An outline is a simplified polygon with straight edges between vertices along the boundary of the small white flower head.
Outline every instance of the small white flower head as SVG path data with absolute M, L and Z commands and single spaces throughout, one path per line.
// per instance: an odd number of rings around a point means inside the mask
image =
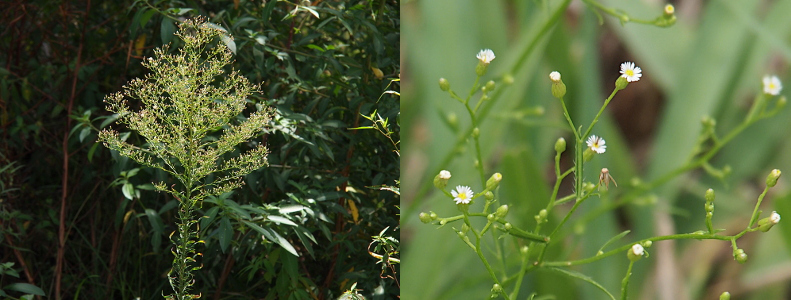
M 643 256 L 644 254 L 644 249 L 642 245 L 638 244 L 634 244 L 631 249 L 632 253 L 636 256 Z
M 589 137 L 587 141 L 587 145 L 590 149 L 599 154 L 604 153 L 606 150 L 605 140 L 602 138 L 595 135 L 593 135 Z
M 495 59 L 495 55 L 493 51 L 490 49 L 484 49 L 479 52 L 476 57 L 480 60 L 481 63 L 488 65 L 491 61 Z
M 627 252 L 627 257 L 630 261 L 634 262 L 642 258 L 645 254 L 645 252 L 643 246 L 639 244 L 634 244 Z
M 640 67 L 638 67 L 632 62 L 625 62 L 621 64 L 620 69 L 621 77 L 623 77 L 629 82 L 634 82 L 639 80 L 642 75 L 642 71 Z
M 774 95 L 779 95 L 782 89 L 782 84 L 777 76 L 773 75 L 771 76 L 767 75 L 763 77 L 763 90 L 765 94 Z
M 456 187 L 456 189 L 451 191 L 452 196 L 454 197 L 454 201 L 458 204 L 469 204 L 474 195 L 471 189 L 467 186 L 461 186 L 461 185 Z
M 451 178 L 451 174 L 450 172 L 446 170 L 441 170 L 439 174 L 440 179 L 447 180 L 449 180 Z
M 555 71 L 554 71 L 550 73 L 549 76 L 551 80 L 551 81 L 555 82 L 559 82 L 561 79 L 561 74 L 559 72 Z
M 675 10 L 673 5 L 671 4 L 667 4 L 664 8 L 664 13 L 667 15 L 673 15 Z
M 770 216 L 770 220 L 773 224 L 777 224 L 780 222 L 781 218 L 781 216 L 775 211 L 774 210 Z

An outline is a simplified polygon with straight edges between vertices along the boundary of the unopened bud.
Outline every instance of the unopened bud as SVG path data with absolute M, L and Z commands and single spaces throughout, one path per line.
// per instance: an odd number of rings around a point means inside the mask
M 450 88 L 450 84 L 448 80 L 444 78 L 440 78 L 439 81 L 439 85 L 441 90 L 447 92 Z
M 441 170 L 438 175 L 436 175 L 433 182 L 435 187 L 442 190 L 447 186 L 448 181 L 451 177 L 451 173 L 450 172 L 446 170 Z
M 560 137 L 556 142 L 554 148 L 557 153 L 561 153 L 565 151 L 566 149 L 566 142 L 564 138 L 562 137 Z
M 746 262 L 748 258 L 747 254 L 745 253 L 743 249 L 736 249 L 734 252 L 734 258 L 737 262 L 742 263 L 742 264 Z
M 499 218 L 504 218 L 508 213 L 509 209 L 508 205 L 502 205 L 496 210 L 495 215 Z
M 503 81 L 504 83 L 509 85 L 513 83 L 514 81 L 514 79 L 512 75 L 511 74 L 507 74 L 503 76 Z
M 495 82 L 491 80 L 487 82 L 485 86 L 487 92 L 490 92 L 494 90 L 495 88 Z
M 705 193 L 705 198 L 706 202 L 713 202 L 715 198 L 715 194 L 714 190 L 710 188 Z
M 730 300 L 731 296 L 730 298 L 730 293 L 726 291 L 727 292 L 724 292 L 720 295 L 719 300 Z
M 495 173 L 487 180 L 486 185 L 486 190 L 492 191 L 493 190 L 497 187 L 502 179 L 502 177 L 501 173 Z
M 588 148 L 586 148 L 583 154 L 583 161 L 585 162 L 589 162 L 593 157 L 595 153 L 589 146 Z
M 529 250 L 528 246 L 525 245 L 520 248 L 520 253 L 523 255 L 527 255 Z
M 776 184 L 781 174 L 781 171 L 777 169 L 773 169 L 767 177 L 766 181 L 766 185 L 769 187 L 774 187 Z
M 420 221 L 426 224 L 430 223 L 432 220 L 429 214 L 425 213 L 426 212 L 421 212 L 419 215 L 419 217 Z
M 758 221 L 759 230 L 763 231 L 761 232 L 766 232 L 770 230 L 773 226 L 779 223 L 781 219 L 781 216 L 775 211 L 773 211 L 771 215 Z
M 493 192 L 489 191 L 486 191 L 484 194 L 485 199 L 488 201 L 490 201 L 494 199 L 494 195 Z

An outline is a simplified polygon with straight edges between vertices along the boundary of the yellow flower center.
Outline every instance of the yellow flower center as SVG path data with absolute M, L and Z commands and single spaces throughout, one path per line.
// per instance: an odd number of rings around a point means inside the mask
M 627 75 L 629 77 L 633 77 L 634 75 L 634 71 L 632 70 L 627 70 L 625 71 L 625 75 Z

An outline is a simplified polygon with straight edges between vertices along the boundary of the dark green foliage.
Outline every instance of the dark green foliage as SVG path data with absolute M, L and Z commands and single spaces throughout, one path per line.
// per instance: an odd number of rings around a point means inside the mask
M 398 136 L 398 98 L 384 91 L 399 89 L 389 81 L 399 75 L 399 14 L 397 1 L 316 1 L 314 8 L 281 1 L 141 2 L 61 3 L 44 0 L 5 5 L 0 30 L 0 96 L 1 152 L 7 157 L 2 166 L 15 162 L 23 167 L 2 179 L 6 189 L 19 189 L 0 195 L 3 212 L 0 262 L 14 262 L 21 279 L 3 277 L 0 286 L 27 281 L 43 289 L 49 299 L 158 299 L 169 292 L 166 276 L 171 262 L 169 239 L 178 213 L 176 199 L 154 191 L 151 182 L 176 183 L 164 172 L 140 166 L 97 145 L 97 129 L 107 128 L 118 117 L 104 113 L 103 97 L 120 90 L 124 83 L 149 72 L 139 64 L 165 42 L 172 42 L 171 52 L 182 45 L 173 35 L 177 22 L 201 15 L 234 38 L 220 41 L 235 50 L 232 66 L 263 92 L 249 97 L 244 116 L 271 107 L 275 108 L 270 128 L 230 154 L 230 158 L 264 143 L 270 149 L 269 166 L 246 176 L 240 190 L 206 198 L 198 213 L 202 255 L 193 293 L 201 293 L 204 299 L 332 299 L 353 287 L 370 299 L 391 299 L 400 293 L 394 280 L 380 277 L 382 266 L 368 252 L 368 244 L 385 228 L 398 237 L 398 195 L 379 187 L 396 185 L 399 174 L 399 159 L 390 140 L 375 130 L 348 130 L 373 124 L 364 118 L 376 111 Z M 124 135 L 125 127 L 112 125 L 128 143 L 143 145 L 147 140 L 135 134 Z M 61 222 L 63 226 L 63 254 L 58 256 Z M 381 296 L 372 294 L 381 285 Z

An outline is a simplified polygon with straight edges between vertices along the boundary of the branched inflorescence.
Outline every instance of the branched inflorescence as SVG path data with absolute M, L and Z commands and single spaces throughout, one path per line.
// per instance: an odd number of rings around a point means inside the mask
M 224 67 L 232 62 L 232 53 L 225 44 L 216 42 L 221 38 L 229 39 L 226 32 L 200 18 L 184 21 L 176 34 L 184 41 L 184 46 L 173 55 L 167 45 L 154 51 L 154 57 L 145 59 L 142 64 L 152 72 L 143 78 L 130 81 L 122 91 L 108 96 L 105 100 L 108 110 L 118 114 L 118 121 L 145 139 L 146 143 L 142 145 L 129 144 L 116 130 L 103 130 L 99 136 L 105 146 L 145 166 L 162 170 L 173 176 L 180 185 L 166 185 L 163 181 L 154 185 L 158 190 L 168 192 L 180 201 L 178 230 L 170 235 L 175 245 L 172 251 L 175 256 L 169 278 L 175 293 L 167 298 L 180 300 L 200 298 L 200 295 L 190 294 L 190 289 L 194 284 L 193 271 L 200 269 L 196 247 L 199 243 L 197 223 L 193 215 L 205 197 L 225 193 L 241 186 L 242 176 L 267 165 L 267 149 L 262 143 L 230 160 L 225 157 L 236 150 L 236 146 L 247 141 L 263 130 L 270 118 L 269 111 L 250 114 L 245 121 L 238 124 L 232 123 L 244 110 L 248 96 L 257 91 L 256 87 L 235 71 L 227 72 Z M 139 109 L 135 111 L 130 107 L 129 98 L 139 102 Z M 206 180 L 213 174 L 213 180 Z

